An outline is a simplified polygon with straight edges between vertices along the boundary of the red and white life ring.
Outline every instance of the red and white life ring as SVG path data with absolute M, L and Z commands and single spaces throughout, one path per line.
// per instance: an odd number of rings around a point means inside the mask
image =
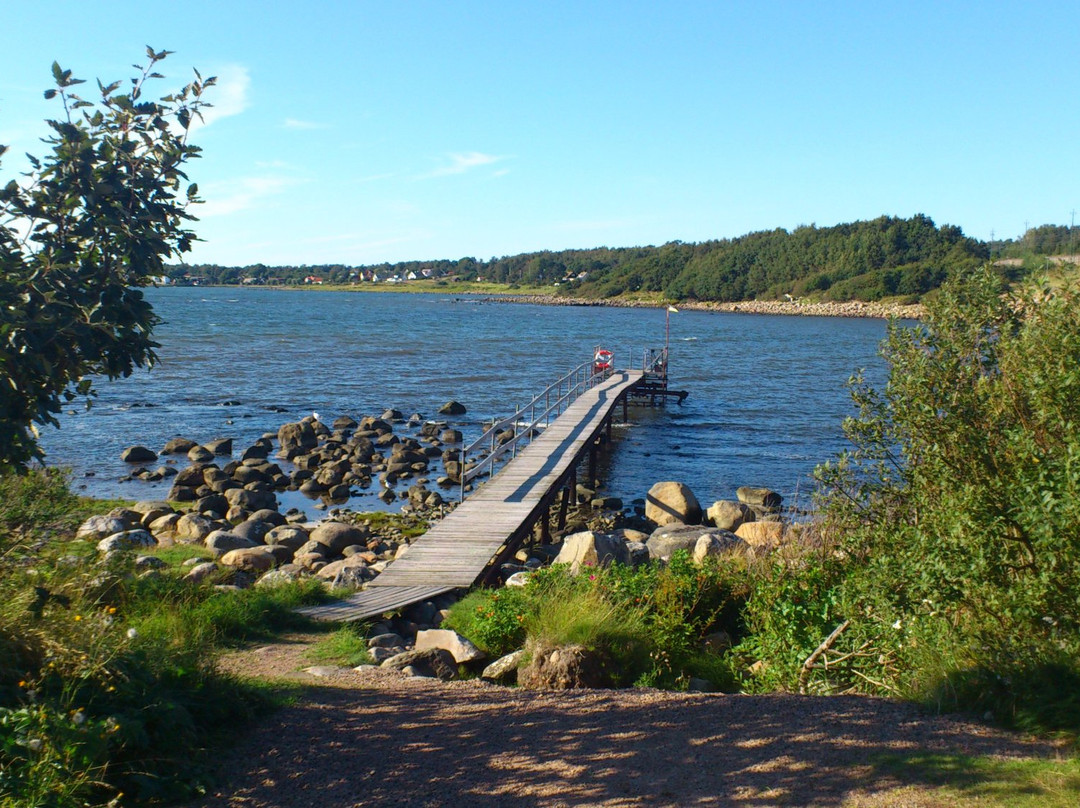
M 597 350 L 594 356 L 594 366 L 593 370 L 594 374 L 604 372 L 612 369 L 613 365 L 613 352 L 602 348 Z

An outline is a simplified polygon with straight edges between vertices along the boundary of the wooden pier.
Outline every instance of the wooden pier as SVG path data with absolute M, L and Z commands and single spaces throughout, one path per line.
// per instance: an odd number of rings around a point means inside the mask
M 351 622 L 394 611 L 452 590 L 498 580 L 499 566 L 510 558 L 528 540 L 539 521 L 542 540 L 546 540 L 552 507 L 558 507 L 557 524 L 564 527 L 566 513 L 576 494 L 578 465 L 587 460 L 592 476 L 599 441 L 605 432 L 610 435 L 611 419 L 618 404 L 625 410 L 627 399 L 646 379 L 643 370 L 608 371 L 602 377 L 586 380 L 583 391 L 530 442 L 454 510 L 410 546 L 407 551 L 360 592 L 342 601 L 298 610 L 317 620 Z

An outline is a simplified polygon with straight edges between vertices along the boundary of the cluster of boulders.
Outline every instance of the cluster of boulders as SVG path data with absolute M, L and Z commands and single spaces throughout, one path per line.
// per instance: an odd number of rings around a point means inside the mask
M 168 464 L 155 469 L 136 468 L 129 477 L 153 481 L 172 478 L 168 500 L 194 504 L 203 513 L 204 498 L 215 495 L 213 510 L 235 522 L 228 510 L 251 511 L 274 507 L 274 492 L 294 490 L 326 502 L 341 503 L 377 480 L 381 488 L 379 497 L 388 503 L 405 499 L 413 509 L 432 509 L 443 505 L 441 493 L 426 488 L 431 461 L 440 460 L 444 467 L 435 484 L 446 488 L 460 479 L 461 470 L 459 447 L 463 435 L 446 421 L 425 420 L 418 412 L 406 418 L 399 410 L 388 409 L 379 416 L 364 416 L 358 421 L 348 416 L 337 417 L 329 427 L 314 415 L 281 426 L 276 433 L 267 433 L 219 467 L 215 460 L 233 455 L 233 440 L 224 438 L 202 444 L 181 436 L 168 441 L 159 456 L 168 458 Z M 132 464 L 153 463 L 159 454 L 141 445 L 124 449 L 121 459 Z M 452 400 L 439 409 L 440 414 L 461 415 L 466 408 Z M 176 456 L 186 456 L 191 465 L 178 471 L 174 463 Z M 276 460 L 286 461 L 289 471 L 269 458 L 277 444 Z M 405 480 L 414 483 L 404 492 L 395 488 Z M 396 434 L 398 424 L 416 435 Z
M 619 525 L 611 529 L 579 529 L 584 525 L 570 525 L 556 543 L 519 550 L 516 564 L 503 565 L 505 586 L 525 586 L 534 570 L 551 563 L 567 564 L 573 574 L 613 563 L 636 565 L 652 562 L 664 563 L 677 551 L 686 550 L 699 565 L 708 557 L 767 552 L 782 543 L 796 528 L 781 515 L 782 496 L 767 488 L 739 487 L 735 500 L 718 500 L 704 512 L 690 488 L 679 482 L 661 482 L 651 487 L 636 516 L 613 520 L 616 525 L 630 521 L 649 531 Z M 484 679 L 500 683 L 515 683 L 532 689 L 561 689 L 610 686 L 612 672 L 605 661 L 585 646 L 550 646 L 522 649 L 490 662 L 472 643 L 451 630 L 421 630 L 410 635 L 408 619 L 403 630 L 393 633 L 382 623 L 369 632 L 369 649 L 376 664 L 415 675 L 455 679 L 460 664 L 470 667 Z M 579 488 L 579 503 L 587 507 L 574 515 L 580 520 L 586 511 L 611 502 Z M 426 619 L 437 605 L 429 603 L 412 607 L 411 616 Z M 706 639 L 706 645 L 731 643 L 724 631 Z M 691 681 L 691 689 L 712 690 L 711 682 L 696 679 Z M 594 513 L 594 521 L 604 517 Z

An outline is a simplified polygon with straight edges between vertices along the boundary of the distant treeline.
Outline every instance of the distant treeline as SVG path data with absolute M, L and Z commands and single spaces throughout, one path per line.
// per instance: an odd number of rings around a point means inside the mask
M 1073 228 L 1048 225 L 1029 230 L 1021 240 L 995 241 L 992 245 L 965 236 L 959 226 L 937 225 L 926 215 L 904 218 L 886 217 L 823 228 L 813 226 L 757 232 L 734 238 L 695 243 L 673 242 L 657 247 L 611 248 L 535 252 L 485 260 L 468 257 L 457 260 L 417 261 L 358 266 L 341 265 L 224 267 L 215 265 L 182 265 L 169 268 L 174 281 L 214 284 L 343 284 L 423 278 L 496 282 L 510 285 L 553 286 L 557 294 L 587 298 L 601 298 L 636 293 L 660 293 L 673 300 L 735 301 L 809 296 L 835 301 L 901 298 L 912 302 L 940 286 L 951 273 L 985 263 L 992 257 L 1024 257 L 1038 251 L 1044 254 L 1068 253 L 1075 242 Z

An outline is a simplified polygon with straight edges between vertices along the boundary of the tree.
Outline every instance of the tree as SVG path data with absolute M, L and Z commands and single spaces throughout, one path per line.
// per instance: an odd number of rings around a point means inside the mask
M 62 404 L 81 397 L 91 404 L 92 375 L 116 379 L 156 360 L 152 330 L 159 321 L 140 289 L 165 273 L 164 260 L 189 251 L 196 236 L 186 227 L 194 219 L 187 208 L 198 201 L 196 184 L 188 184 L 183 165 L 201 151 L 187 141 L 191 126 L 207 105 L 201 96 L 216 80 L 199 76 L 180 90 L 153 102 L 143 96 L 148 81 L 164 78 L 154 69 L 170 53 L 147 48 L 147 64 L 123 91 L 121 82 L 98 84 L 100 99 L 90 102 L 72 91 L 81 81 L 54 62 L 52 72 L 56 87 L 45 92 L 45 98 L 60 101 L 64 116 L 48 122 L 50 151 L 42 160 L 28 155 L 32 169 L 0 191 L 0 471 L 19 469 L 41 455 L 37 425 L 56 425 Z

